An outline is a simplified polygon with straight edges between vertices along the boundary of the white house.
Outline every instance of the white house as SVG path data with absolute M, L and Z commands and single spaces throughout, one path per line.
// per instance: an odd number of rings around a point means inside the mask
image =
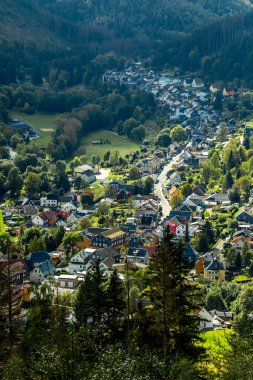
M 144 175 L 146 174 L 148 175 L 156 173 L 160 168 L 161 166 L 161 160 L 156 156 L 153 157 L 145 158 L 138 162 L 137 165 L 141 171 L 143 176 Z
M 70 275 L 62 274 L 58 277 L 59 285 L 62 288 L 76 288 L 78 284 L 78 275 Z
M 40 200 L 40 206 L 43 207 L 52 208 L 50 207 L 55 208 L 56 208 L 58 204 L 58 196 L 56 195 L 49 195 L 46 197 L 41 197 Z
M 147 250 L 142 248 L 133 248 L 128 250 L 127 259 L 133 263 L 138 263 L 148 265 L 149 263 L 149 255 Z
M 204 83 L 201 78 L 194 78 L 192 82 L 192 87 L 197 88 L 202 88 L 204 87 Z
M 55 270 L 54 266 L 49 262 L 51 261 L 46 261 L 34 267 L 34 268 L 29 274 L 30 282 L 38 284 L 43 282 L 49 274 L 53 274 Z
M 96 253 L 96 249 L 86 248 L 78 253 L 72 257 L 69 263 L 68 268 L 68 273 L 71 274 L 75 274 L 79 272 L 87 271 L 92 265 L 90 259 Z
M 72 224 L 72 225 L 76 223 L 78 220 L 78 219 L 72 212 L 67 218 L 66 220 L 68 224 Z
M 104 204 L 108 206 L 109 207 L 111 207 L 113 205 L 114 201 L 114 199 L 110 198 L 104 198 L 98 203 L 103 204 Z
M 93 169 L 91 166 L 87 165 L 82 165 L 75 168 L 74 171 L 76 177 L 80 177 L 84 180 L 88 181 L 90 183 L 94 182 L 96 179 L 95 172 L 94 174 Z
M 185 237 L 186 231 L 186 225 L 180 224 L 180 225 L 176 227 L 176 236 L 181 237 Z M 194 226 L 188 225 L 188 229 L 189 235 L 190 237 L 194 236 L 195 232 L 199 229 L 198 226 Z
M 40 227 L 44 226 L 45 221 L 44 220 L 41 216 L 37 215 L 33 217 L 32 220 L 32 224 L 36 227 Z
M 71 202 L 69 202 L 65 204 L 61 209 L 61 211 L 68 213 L 72 211 L 76 211 L 77 209 L 77 207 Z
M 198 316 L 200 319 L 200 329 L 203 330 L 208 329 L 212 329 L 214 328 L 213 317 L 204 307 L 203 309 L 199 311 Z
M 181 183 L 181 178 L 179 174 L 175 172 L 173 172 L 169 178 L 169 181 L 168 181 L 171 186 L 180 185 Z

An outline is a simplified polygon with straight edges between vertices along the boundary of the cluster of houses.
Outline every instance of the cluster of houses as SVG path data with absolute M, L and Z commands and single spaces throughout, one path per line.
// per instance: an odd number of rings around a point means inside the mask
M 199 133 L 199 130 L 206 126 L 207 130 L 209 128 L 210 135 L 213 135 L 212 122 L 218 124 L 220 120 L 218 113 L 214 110 L 210 100 L 210 93 L 214 94 L 217 87 L 208 87 L 201 78 L 181 78 L 177 72 L 158 74 L 152 70 L 148 71 L 142 66 L 140 62 L 128 61 L 123 71 L 112 70 L 106 71 L 103 77 L 103 81 L 120 85 L 124 84 L 137 87 L 144 91 L 152 93 L 157 103 L 157 117 L 165 114 L 172 120 L 186 126 L 190 126 L 193 133 Z

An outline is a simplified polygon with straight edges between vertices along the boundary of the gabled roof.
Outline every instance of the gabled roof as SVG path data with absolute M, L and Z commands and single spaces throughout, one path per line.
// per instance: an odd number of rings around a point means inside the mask
M 219 311 L 215 309 L 208 312 L 213 316 L 215 316 L 215 315 L 221 318 L 232 319 L 233 319 L 234 313 L 235 312 Z
M 30 254 L 29 254 L 27 259 L 26 260 L 27 264 L 29 268 L 29 270 L 32 270 L 36 264 L 42 263 L 45 262 L 50 261 L 50 257 L 49 253 L 48 253 L 44 251 L 41 251 L 37 252 L 33 252 Z
M 184 258 L 188 258 L 192 260 L 195 264 L 196 261 L 197 256 L 198 258 L 198 252 L 194 249 L 190 243 L 186 243 L 185 246 L 185 248 L 183 256 Z
M 121 229 L 122 228 L 117 227 L 103 232 L 100 234 L 107 239 L 113 239 L 126 234 L 126 232 Z
M 44 220 L 48 220 L 53 219 L 56 217 L 56 213 L 53 211 L 50 210 L 42 212 L 39 216 Z
M 88 236 L 92 236 L 90 237 L 94 236 L 98 235 L 98 234 L 109 230 L 108 228 L 98 227 L 89 227 L 83 232 Z
M 206 270 L 210 270 L 215 271 L 223 270 L 225 269 L 223 264 L 216 258 L 206 267 Z
M 58 200 L 58 195 L 54 194 L 48 194 L 47 196 L 47 200 Z
M 190 205 L 188 205 L 184 203 L 185 204 L 180 205 L 177 209 L 179 211 L 185 211 L 183 212 L 187 211 L 192 212 L 192 209 L 188 206 Z M 196 207 L 198 206 L 194 205 L 196 209 Z
M 89 165 L 85 165 L 87 164 L 79 166 L 74 169 L 74 172 L 78 174 L 81 174 L 87 171 L 88 170 L 92 171 L 92 167 Z
M 175 216 L 180 220 L 185 220 L 190 221 L 192 216 L 192 212 L 188 211 L 171 210 L 169 215 L 169 219 L 171 219 Z
M 168 223 L 171 227 L 173 224 L 177 226 L 180 226 L 182 224 L 178 218 L 176 217 L 178 216 L 175 216 L 169 220 Z
M 145 258 L 145 257 L 148 253 L 149 252 L 145 249 L 141 248 L 129 248 L 127 255 L 127 256 L 132 257 L 136 257 L 141 258 L 139 257 Z
M 215 193 L 211 195 L 209 195 L 206 199 L 207 201 L 213 199 L 215 199 L 215 201 L 229 201 L 228 193 Z
M 103 260 L 104 259 L 107 257 L 110 257 L 114 259 L 114 258 L 119 256 L 119 251 L 116 250 L 112 247 L 104 247 L 106 248 L 99 249 L 97 252 Z
M 109 268 L 112 268 L 113 264 L 115 264 L 115 260 L 114 262 L 113 258 L 109 257 L 107 257 L 101 262 Z
M 51 261 L 46 261 L 39 265 L 39 267 L 38 267 L 43 274 L 45 276 L 46 276 L 55 272 L 55 267 L 49 262 Z
M 93 171 L 88 169 L 88 170 L 83 171 L 83 175 L 84 174 L 89 177 L 91 176 L 95 176 L 94 172 Z

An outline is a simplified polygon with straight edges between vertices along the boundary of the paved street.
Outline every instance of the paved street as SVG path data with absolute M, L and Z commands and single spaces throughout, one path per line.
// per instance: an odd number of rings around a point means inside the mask
M 163 170 L 161 174 L 159 175 L 158 180 L 159 181 L 156 185 L 155 183 L 154 191 L 155 195 L 157 195 L 160 199 L 160 204 L 162 207 L 163 214 L 163 218 L 166 217 L 167 217 L 171 210 L 171 207 L 167 199 L 164 197 L 163 190 L 162 190 L 164 182 L 166 182 L 167 178 L 167 174 L 169 170 L 170 171 L 175 163 L 177 163 L 177 161 L 179 157 L 179 155 L 177 155 L 173 157 L 169 164 L 166 165 Z

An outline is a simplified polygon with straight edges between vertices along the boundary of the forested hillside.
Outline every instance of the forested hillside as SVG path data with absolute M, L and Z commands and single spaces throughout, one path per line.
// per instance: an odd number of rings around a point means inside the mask
M 247 7 L 244 1 L 240 0 L 182 0 L 178 2 L 171 0 L 145 0 L 137 2 L 132 0 L 125 1 L 123 0 L 107 0 L 98 1 L 94 0 L 88 1 L 79 0 L 74 2 L 71 0 L 60 1 L 56 0 L 51 1 L 47 0 L 36 0 L 39 5 L 45 6 L 48 11 L 61 16 L 69 20 L 77 22 L 85 22 L 115 30 L 117 36 L 132 37 L 137 31 L 147 35 L 151 38 L 158 38 L 165 39 L 167 31 L 186 31 L 193 30 L 197 27 L 206 24 L 220 16 L 229 13 L 236 13 L 245 11 Z
M 201 74 L 207 80 L 213 81 L 216 80 L 232 81 L 237 82 L 241 80 L 249 86 L 253 86 L 252 68 L 253 48 L 253 13 L 251 12 L 246 15 L 238 15 L 228 16 L 201 29 L 192 33 L 185 37 L 178 38 L 173 42 L 165 43 L 162 49 L 154 57 L 153 63 L 155 67 L 161 68 L 165 65 L 179 66 L 184 70 L 189 71 L 193 71 L 201 70 Z
M 89 1 L 71 0 L 60 1 L 54 0 L 6 0 L 0 6 L 0 32 L 2 38 L 11 38 L 17 40 L 30 40 L 43 42 L 54 39 L 62 39 L 66 42 L 85 43 L 95 42 L 107 48 L 112 43 L 116 44 L 113 48 L 118 48 L 116 41 L 120 39 L 133 40 L 136 44 L 140 39 L 145 46 L 151 45 L 156 41 L 166 41 L 171 31 L 184 32 L 191 31 L 203 26 L 229 13 L 245 13 L 250 7 L 242 0 L 184 0 L 177 2 L 170 0 L 145 0 L 138 2 L 131 0 L 126 1 L 114 0 Z

